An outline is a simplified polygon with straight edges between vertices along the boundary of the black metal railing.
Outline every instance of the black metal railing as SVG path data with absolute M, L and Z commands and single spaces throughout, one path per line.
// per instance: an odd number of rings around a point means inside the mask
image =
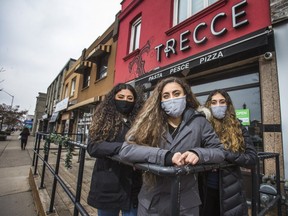
M 43 161 L 40 188 L 44 188 L 45 174 L 46 166 L 54 177 L 53 181 L 50 204 L 48 214 L 54 212 L 54 206 L 57 183 L 61 186 L 74 205 L 74 216 L 79 214 L 84 215 L 89 215 L 86 210 L 80 202 L 81 198 L 81 193 L 86 151 L 87 145 L 74 141 L 69 141 L 67 145 L 72 145 L 79 148 L 79 160 L 78 158 L 79 166 L 75 194 L 69 189 L 69 187 L 59 175 L 60 157 L 61 159 L 62 146 L 58 144 L 57 152 L 57 156 L 55 168 L 52 167 L 49 163 L 49 151 L 53 148 L 50 148 L 50 143 L 49 139 L 45 140 L 45 137 L 49 136 L 49 134 L 38 132 L 36 136 L 32 166 L 34 166 L 34 175 L 37 175 L 38 158 Z M 132 166 L 138 169 L 153 173 L 160 176 L 171 176 L 176 178 L 171 187 L 171 215 L 175 216 L 179 216 L 180 208 L 179 197 L 180 199 L 180 193 L 179 189 L 181 176 L 195 173 L 204 172 L 215 169 L 222 169 L 227 167 L 236 166 L 228 163 L 218 164 L 209 164 L 193 166 L 189 165 L 181 167 L 165 167 L 153 164 L 141 163 L 132 164 L 121 160 L 117 155 L 110 158 L 119 162 Z M 263 176 L 263 172 L 260 168 L 261 166 L 260 161 L 266 158 L 271 158 L 275 159 L 276 167 L 276 174 L 280 179 L 279 162 L 279 153 L 265 153 L 263 152 L 258 154 L 258 160 L 256 168 L 250 169 L 252 189 L 251 210 L 252 216 L 264 215 L 268 211 L 277 204 L 278 216 L 281 216 L 281 194 L 279 181 L 277 179 L 277 192 L 271 195 L 276 196 L 265 207 L 261 206 L 260 193 L 265 193 L 265 191 L 260 191 L 261 177 Z M 48 142 L 46 146 L 47 148 L 45 152 L 44 157 L 40 155 L 40 150 L 45 150 L 41 145 L 41 141 Z

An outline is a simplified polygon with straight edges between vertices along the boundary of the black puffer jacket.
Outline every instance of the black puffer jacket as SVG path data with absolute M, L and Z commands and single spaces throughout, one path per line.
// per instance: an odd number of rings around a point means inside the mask
M 234 153 L 229 151 L 225 151 L 225 155 L 226 161 L 227 161 L 235 164 L 239 166 L 228 167 L 230 168 L 221 169 L 219 173 L 219 181 L 220 203 L 221 201 L 220 208 L 220 215 L 225 216 L 248 216 L 248 208 L 246 202 L 246 197 L 245 195 L 243 181 L 241 172 L 240 167 L 251 168 L 256 164 L 257 157 L 257 153 L 251 140 L 248 132 L 246 128 L 242 126 L 242 131 L 246 147 L 244 153 Z M 205 193 L 206 189 L 204 187 L 204 197 L 208 195 Z M 205 208 L 205 203 L 203 203 L 203 207 Z M 205 183 L 202 184 L 205 185 Z
M 106 157 L 114 155 L 118 153 L 125 139 L 125 135 L 129 129 L 129 125 L 123 122 L 123 125 L 121 133 L 119 133 L 114 142 L 106 142 L 106 141 L 99 143 L 89 142 L 87 148 L 89 155 L 97 158 L 94 167 L 90 186 L 90 190 L 88 196 L 88 204 L 96 208 L 103 209 L 119 209 L 127 211 L 129 210 L 132 204 L 135 208 L 138 204 L 138 200 L 137 197 L 142 184 L 141 171 L 134 171 L 132 167 L 120 163 L 112 160 Z

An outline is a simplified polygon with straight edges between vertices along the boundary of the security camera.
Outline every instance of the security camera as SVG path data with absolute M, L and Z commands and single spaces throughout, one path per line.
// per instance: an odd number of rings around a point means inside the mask
M 264 55 L 265 60 L 271 60 L 273 56 L 271 52 L 266 52 Z

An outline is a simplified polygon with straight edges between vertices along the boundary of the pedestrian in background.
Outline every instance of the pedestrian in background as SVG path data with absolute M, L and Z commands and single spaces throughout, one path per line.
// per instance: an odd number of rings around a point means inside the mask
M 20 134 L 21 138 L 20 137 L 21 143 L 21 149 L 24 150 L 25 150 L 27 144 L 28 138 L 28 137 L 30 134 L 30 132 L 28 128 L 26 127 L 24 127 Z
M 218 171 L 208 172 L 206 180 L 204 192 L 203 215 L 206 216 L 216 216 L 223 215 L 244 216 L 248 215 L 248 207 L 247 207 L 242 176 L 240 167 L 250 168 L 256 164 L 257 153 L 251 140 L 247 130 L 236 117 L 235 110 L 231 99 L 228 93 L 224 90 L 217 89 L 211 92 L 206 101 L 205 106 L 210 109 L 212 113 L 212 117 L 210 120 L 215 131 L 219 137 L 221 142 L 224 146 L 225 152 L 225 159 L 229 162 L 239 166 L 236 166 L 225 168 Z
M 205 115 L 197 111 L 200 107 L 199 103 L 188 84 L 184 80 L 174 77 L 170 77 L 160 81 L 157 85 L 139 113 L 134 123 L 126 136 L 127 142 L 124 143 L 119 153 L 122 160 L 134 163 L 139 162 L 145 162 L 168 166 L 176 165 L 179 166 L 187 164 L 219 163 L 224 161 L 224 155 L 221 149 L 221 144 L 210 123 L 206 120 Z M 143 183 L 139 196 L 138 216 L 144 216 L 151 215 L 156 216 L 171 215 L 171 185 L 174 184 L 175 178 L 168 176 L 159 176 L 146 172 L 144 176 Z M 198 189 L 198 174 L 191 174 L 189 175 L 181 176 L 180 191 L 180 215 L 189 215 L 198 216 L 201 202 Z
M 118 216 L 121 210 L 123 216 L 137 216 L 138 197 L 137 199 L 142 183 L 142 173 L 138 170 L 134 170 L 133 167 L 114 161 L 106 156 L 112 156 L 118 153 L 125 139 L 126 132 L 130 129 L 137 112 L 142 104 L 142 97 L 136 93 L 135 89 L 130 84 L 118 84 L 107 94 L 105 98 L 98 106 L 95 111 L 90 129 L 90 136 L 87 148 L 89 155 L 97 159 L 94 166 L 88 199 L 88 204 L 96 208 L 99 216 Z

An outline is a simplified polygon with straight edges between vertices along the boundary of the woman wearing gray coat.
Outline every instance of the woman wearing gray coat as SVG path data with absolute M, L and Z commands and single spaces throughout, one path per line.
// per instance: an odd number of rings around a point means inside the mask
M 131 162 L 145 162 L 168 166 L 175 165 L 211 163 L 221 163 L 224 159 L 224 154 L 221 148 L 220 142 L 212 127 L 203 114 L 197 111 L 200 105 L 186 82 L 179 78 L 171 77 L 163 80 L 157 85 L 151 95 L 147 100 L 137 117 L 135 122 L 126 135 L 127 142 L 124 143 L 119 153 L 120 157 L 124 160 Z M 138 212 L 137 216 L 142 216 L 151 215 L 155 216 L 170 215 L 170 203 L 171 195 L 170 193 L 173 177 L 163 177 L 154 175 L 150 173 L 145 173 L 141 190 L 138 196 L 139 201 Z M 191 174 L 186 176 L 181 176 L 180 201 L 180 215 L 195 216 L 199 215 L 199 207 L 201 204 L 198 188 L 198 174 Z

